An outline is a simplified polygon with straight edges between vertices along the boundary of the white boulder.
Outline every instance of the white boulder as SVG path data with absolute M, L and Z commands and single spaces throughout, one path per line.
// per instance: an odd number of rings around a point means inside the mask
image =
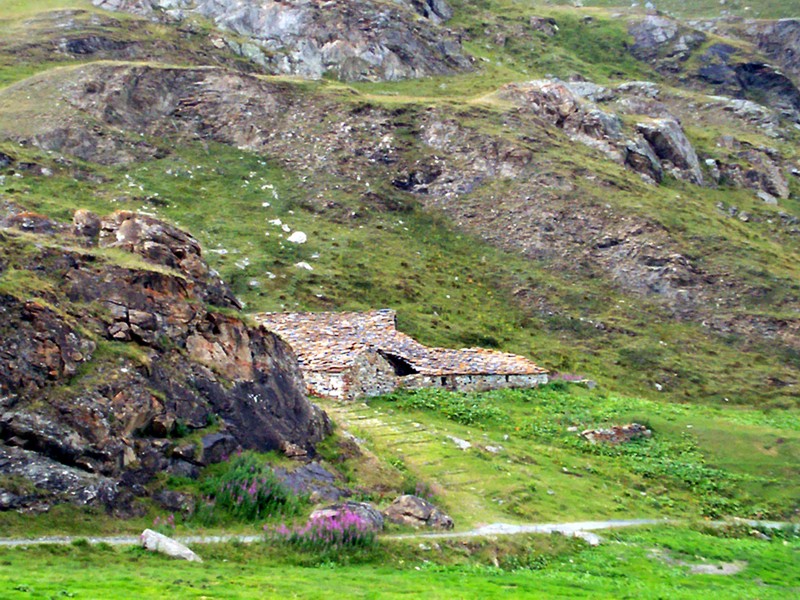
M 147 550 L 154 552 L 158 552 L 173 557 L 195 562 L 202 562 L 201 558 L 186 546 L 164 535 L 146 528 L 140 536 L 140 544 Z

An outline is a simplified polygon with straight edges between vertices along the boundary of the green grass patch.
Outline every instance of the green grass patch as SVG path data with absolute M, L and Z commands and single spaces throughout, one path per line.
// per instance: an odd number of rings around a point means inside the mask
M 609 533 L 609 542 L 593 549 L 559 536 L 522 536 L 515 539 L 385 542 L 368 553 L 343 553 L 336 559 L 320 563 L 279 546 L 230 544 L 197 546 L 195 550 L 205 559 L 202 564 L 180 562 L 136 549 L 84 545 L 0 549 L 0 591 L 7 598 L 54 597 L 152 598 L 168 596 L 187 598 L 260 598 L 271 596 L 310 598 L 397 598 L 420 595 L 432 598 L 568 597 L 573 598 L 623 597 L 643 594 L 649 597 L 692 598 L 711 594 L 722 599 L 749 597 L 782 599 L 794 595 L 800 583 L 796 562 L 799 542 L 776 539 L 765 541 L 749 537 L 723 538 L 679 527 Z M 693 564 L 719 564 L 735 561 L 744 568 L 730 577 L 692 574 Z
M 464 394 L 432 390 L 401 392 L 370 403 L 384 421 L 401 430 L 403 420 L 426 424 L 424 432 L 414 436 L 415 443 L 402 456 L 406 468 L 421 481 L 433 481 L 440 487 L 443 500 L 455 510 L 470 506 L 464 515 L 470 523 L 495 519 L 497 513 L 536 520 L 560 518 L 594 518 L 621 513 L 645 517 L 653 515 L 742 516 L 761 518 L 790 517 L 797 508 L 797 487 L 787 482 L 797 481 L 800 452 L 800 429 L 797 411 L 760 411 L 735 408 L 662 403 L 595 392 L 559 383 L 531 390 L 504 390 L 480 394 Z M 653 437 L 618 445 L 592 444 L 578 436 L 581 430 L 630 423 L 642 423 L 653 429 Z M 403 437 L 379 435 L 376 428 L 369 442 L 381 456 L 394 457 Z M 487 419 L 467 419 L 454 407 L 469 407 L 491 417 Z M 455 436 L 473 444 L 467 451 L 459 451 L 449 436 Z M 464 468 L 467 486 L 460 476 L 446 478 L 435 474 L 459 469 Z

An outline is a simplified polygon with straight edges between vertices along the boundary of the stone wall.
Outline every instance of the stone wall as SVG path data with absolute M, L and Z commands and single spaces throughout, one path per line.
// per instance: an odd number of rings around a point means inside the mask
M 303 370 L 303 376 L 309 393 L 316 396 L 332 398 L 341 400 L 350 399 L 345 397 L 345 389 L 344 374 L 340 372 L 334 373 L 311 371 Z
M 532 374 L 530 375 L 445 375 L 441 376 L 413 375 L 401 378 L 400 386 L 409 389 L 416 389 L 438 387 L 454 391 L 473 392 L 481 392 L 499 389 L 516 388 L 528 388 L 548 383 L 548 374 Z
M 393 366 L 384 358 L 376 352 L 365 352 L 355 359 L 354 365 L 345 372 L 344 380 L 347 400 L 353 400 L 372 397 L 390 393 L 402 385 L 402 378 L 398 377 Z
M 346 401 L 352 401 L 387 394 L 399 388 L 413 389 L 430 388 L 441 388 L 453 391 L 478 392 L 510 388 L 531 388 L 548 382 L 548 374 L 490 375 L 445 375 L 439 376 L 415 374 L 399 377 L 390 363 L 376 352 L 366 352 L 357 358 L 354 365 L 347 370 L 337 373 L 315 372 L 303 372 L 311 394 Z

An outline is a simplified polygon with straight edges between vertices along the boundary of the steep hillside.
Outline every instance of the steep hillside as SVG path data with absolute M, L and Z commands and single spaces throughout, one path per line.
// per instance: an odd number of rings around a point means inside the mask
M 31 37 L 22 51 L 17 36 L 6 37 L 2 61 L 7 82 L 43 70 L 0 91 L 0 131 L 7 141 L 5 196 L 30 209 L 64 218 L 83 206 L 105 213 L 119 207 L 158 214 L 188 227 L 209 250 L 209 259 L 251 310 L 397 307 L 402 327 L 426 342 L 449 345 L 482 344 L 531 355 L 553 369 L 590 376 L 617 390 L 683 400 L 783 406 L 795 404 L 798 381 L 797 142 L 792 81 L 745 78 L 737 89 L 702 76 L 706 54 L 735 74 L 768 57 L 747 37 L 725 38 L 661 17 L 632 12 L 626 20 L 604 12 L 528 7 L 497 2 L 466 9 L 455 3 L 447 27 L 458 31 L 475 67 L 467 73 L 425 79 L 352 84 L 254 76 L 247 72 L 275 70 L 237 56 L 227 43 L 229 28 L 213 29 L 207 11 L 185 11 L 160 23 L 124 13 L 95 11 L 11 15 L 15 28 Z M 84 46 L 90 32 L 106 40 L 142 33 L 126 53 L 105 44 Z M 48 25 L 69 18 L 69 43 L 54 42 Z M 286 227 L 309 234 L 306 245 L 288 244 Z M 162 40 L 169 40 L 169 67 L 164 64 Z M 683 57 L 671 46 L 688 40 Z M 69 52 L 80 39 L 86 53 Z M 720 45 L 737 49 L 713 54 Z

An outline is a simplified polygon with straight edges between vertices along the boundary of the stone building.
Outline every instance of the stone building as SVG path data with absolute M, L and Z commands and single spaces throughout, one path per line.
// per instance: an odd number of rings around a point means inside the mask
M 280 313 L 264 313 L 255 315 L 256 320 L 266 328 L 276 333 L 291 345 L 297 355 L 310 393 L 315 395 L 345 400 L 354 400 L 388 393 L 400 387 L 406 388 L 439 387 L 450 390 L 483 391 L 495 389 L 531 387 L 548 382 L 547 371 L 521 356 L 479 348 L 457 350 L 425 347 L 397 329 L 395 311 L 384 309 L 366 312 Z

